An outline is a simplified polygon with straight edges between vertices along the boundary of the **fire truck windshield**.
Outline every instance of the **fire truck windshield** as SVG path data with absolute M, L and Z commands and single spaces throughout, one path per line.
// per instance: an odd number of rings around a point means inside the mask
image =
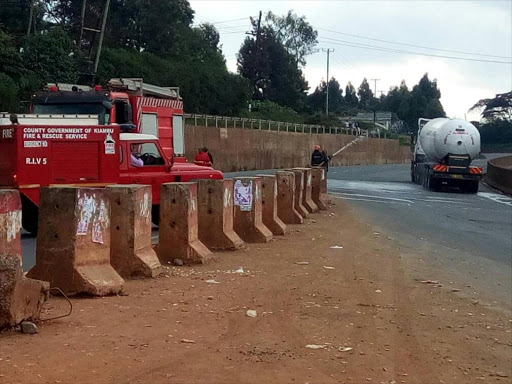
M 33 107 L 33 114 L 46 114 L 59 115 L 70 114 L 93 115 L 99 115 L 99 124 L 109 124 L 110 118 L 109 112 L 102 104 L 88 103 L 79 104 L 71 103 L 67 103 L 63 104 L 35 104 Z

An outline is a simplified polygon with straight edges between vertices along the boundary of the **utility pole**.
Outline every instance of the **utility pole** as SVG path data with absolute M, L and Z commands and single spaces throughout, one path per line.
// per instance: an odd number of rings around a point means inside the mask
M 255 57 L 254 64 L 252 70 L 252 77 L 254 90 L 253 91 L 253 95 L 259 96 L 259 90 L 257 86 L 257 69 L 259 65 L 259 51 L 260 35 L 261 29 L 262 11 L 260 11 L 257 24 L 251 16 L 250 18 L 253 28 L 256 24 L 256 32 L 248 32 L 249 35 L 255 36 Z
M 325 49 L 325 47 L 322 51 L 327 53 L 327 69 L 326 88 L 326 117 L 328 117 L 329 113 L 329 65 L 330 53 L 335 51 L 334 50 L 334 49 L 329 48 Z
M 369 80 L 374 81 L 374 96 L 376 99 L 377 95 L 376 95 L 377 93 L 377 81 L 379 81 L 382 79 L 371 79 Z
M 98 67 L 101 53 L 105 30 L 108 13 L 110 2 L 110 0 L 106 0 L 101 29 L 99 39 L 97 51 L 94 66 L 93 72 L 95 77 Z
M 377 81 L 381 80 L 376 78 L 375 79 L 371 79 L 369 80 L 374 81 L 374 96 L 376 100 L 377 98 L 377 94 L 376 96 L 377 90 Z M 374 127 L 377 127 L 376 122 L 376 111 L 374 107 Z M 379 131 L 379 139 L 380 137 L 380 129 Z
M 34 7 L 33 0 L 31 0 L 29 3 L 30 10 L 29 13 L 29 20 L 28 24 L 27 33 L 26 32 L 27 38 L 30 34 L 33 21 Z

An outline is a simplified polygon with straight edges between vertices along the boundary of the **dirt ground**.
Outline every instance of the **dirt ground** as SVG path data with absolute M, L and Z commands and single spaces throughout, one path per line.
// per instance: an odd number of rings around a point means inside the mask
M 362 222 L 353 211 L 337 199 L 330 211 L 313 215 L 302 226 L 289 226 L 289 234 L 266 244 L 249 246 L 243 251 L 217 254 L 217 261 L 205 266 L 166 268 L 165 276 L 152 281 L 133 281 L 126 284 L 126 296 L 73 299 L 73 312 L 70 317 L 40 323 L 38 335 L 23 335 L 13 330 L 0 333 L 0 383 L 79 383 L 344 383 L 509 383 L 512 379 L 512 318 L 509 311 L 484 305 L 464 293 L 464 289 L 443 281 L 428 281 L 437 271 L 427 268 L 394 240 L 377 232 L 370 224 Z M 66 311 L 64 299 L 52 298 L 43 316 L 50 317 Z M 254 318 L 247 315 L 247 310 L 255 310 L 258 315 Z

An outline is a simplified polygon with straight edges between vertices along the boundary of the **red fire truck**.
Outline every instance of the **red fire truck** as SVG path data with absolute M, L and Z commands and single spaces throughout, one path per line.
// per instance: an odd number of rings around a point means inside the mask
M 153 216 L 158 222 L 158 207 L 160 199 L 160 187 L 163 182 L 186 181 L 206 178 L 223 179 L 222 173 L 211 168 L 188 163 L 184 157 L 183 106 L 178 89 L 157 87 L 144 84 L 140 79 L 113 79 L 109 84 L 109 90 L 64 84 L 52 84 L 44 91 L 33 96 L 32 113 L 28 115 L 14 115 L 0 114 L 0 187 L 17 188 L 22 196 L 23 226 L 28 232 L 36 232 L 37 226 L 40 187 L 62 184 L 99 187 L 114 184 L 145 184 L 153 186 Z

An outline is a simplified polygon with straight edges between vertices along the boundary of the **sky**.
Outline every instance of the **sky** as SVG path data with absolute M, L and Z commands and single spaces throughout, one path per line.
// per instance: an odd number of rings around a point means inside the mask
M 293 0 L 189 0 L 195 12 L 195 25 L 204 22 L 214 23 L 220 34 L 220 40 L 229 71 L 236 72 L 236 55 L 250 27 L 250 16 L 257 17 L 260 10 L 265 14 L 269 10 L 278 15 L 286 14 L 289 9 L 302 16 L 319 32 L 317 48 L 333 48 L 330 58 L 330 77 L 335 77 L 343 87 L 350 81 L 357 89 L 364 77 L 377 80 L 377 95 L 388 92 L 391 86 L 398 85 L 403 78 L 411 89 L 427 71 L 430 79 L 437 79 L 441 94 L 441 101 L 448 116 L 473 120 L 479 120 L 479 113 L 468 113 L 469 108 L 482 98 L 493 98 L 496 94 L 512 91 L 512 0 L 465 0 L 431 0 L 427 1 L 405 0 L 396 1 L 376 0 Z M 307 57 L 307 63 L 303 70 L 312 92 L 321 81 L 326 79 L 326 53 L 319 52 Z M 381 48 L 420 53 L 424 55 L 383 51 Z M 425 55 L 448 56 L 467 59 L 459 60 Z M 501 63 L 470 61 L 474 59 L 505 62 Z M 376 84 L 369 80 L 373 91 Z

